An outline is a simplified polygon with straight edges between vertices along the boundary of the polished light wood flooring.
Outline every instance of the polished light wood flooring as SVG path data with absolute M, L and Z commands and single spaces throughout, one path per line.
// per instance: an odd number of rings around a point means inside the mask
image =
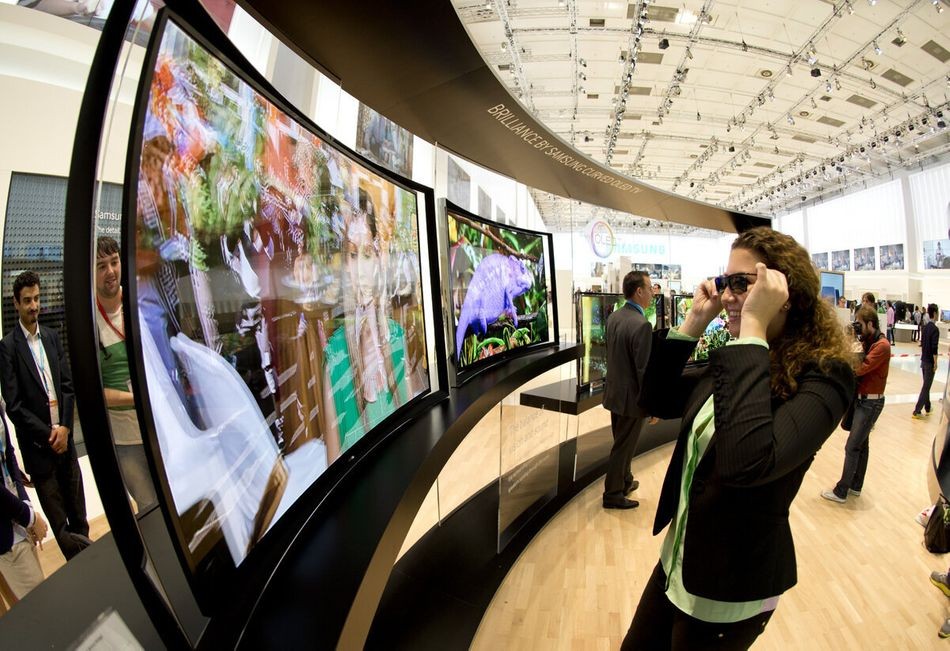
M 870 438 L 870 461 L 863 494 L 842 505 L 820 499 L 820 492 L 833 486 L 841 472 L 847 433 L 838 429 L 820 450 L 790 511 L 797 552 L 800 582 L 782 597 L 775 615 L 753 648 L 762 650 L 923 649 L 950 649 L 950 640 L 940 640 L 936 633 L 950 613 L 950 601 L 928 582 L 930 571 L 947 571 L 950 555 L 931 555 L 922 545 L 923 528 L 913 518 L 930 503 L 927 474 L 933 439 L 945 433 L 948 421 L 941 415 L 948 360 L 942 355 L 932 390 L 934 413 L 924 421 L 910 419 L 921 381 L 917 344 L 899 344 L 895 352 L 912 356 L 892 358 L 885 408 Z M 660 487 L 673 448 L 671 443 L 634 459 L 633 472 L 640 482 L 638 510 L 610 512 L 601 508 L 602 482 L 596 482 L 564 508 L 529 545 L 496 594 L 482 622 L 472 648 L 477 650 L 518 649 L 617 649 L 630 622 L 646 580 L 657 562 L 663 535 L 650 535 Z

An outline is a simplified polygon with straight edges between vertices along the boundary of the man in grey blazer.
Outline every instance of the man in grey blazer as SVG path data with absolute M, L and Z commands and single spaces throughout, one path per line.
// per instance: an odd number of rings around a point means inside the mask
M 652 327 L 645 317 L 644 309 L 654 301 L 648 272 L 632 271 L 624 277 L 622 289 L 626 302 L 624 306 L 610 314 L 607 323 L 607 369 L 603 402 L 603 406 L 611 412 L 611 426 L 614 441 L 608 462 L 603 499 L 603 508 L 629 509 L 637 507 L 639 502 L 626 497 L 639 486 L 631 473 L 630 466 L 646 415 L 638 405 L 644 375 L 650 355 L 652 342 Z

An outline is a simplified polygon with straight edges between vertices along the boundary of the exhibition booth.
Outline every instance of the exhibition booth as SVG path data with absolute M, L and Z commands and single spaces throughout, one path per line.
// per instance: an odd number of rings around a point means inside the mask
M 115 0 L 107 19 L 77 24 L 19 7 L 0 6 L 0 19 L 25 37 L 46 32 L 91 62 L 69 85 L 46 82 L 76 104 L 76 133 L 57 132 L 57 166 L 8 164 L 2 288 L 7 296 L 14 268 L 44 260 L 45 323 L 62 331 L 76 380 L 77 432 L 88 454 L 87 475 L 111 530 L 0 618 L 0 636 L 54 648 L 101 639 L 149 648 L 466 648 L 501 580 L 537 532 L 571 499 L 602 476 L 613 438 L 600 398 L 606 368 L 605 327 L 627 270 L 644 269 L 661 288 L 647 315 L 658 333 L 683 321 L 696 281 L 722 272 L 734 232 L 769 221 L 667 194 L 596 164 L 524 115 L 477 55 L 449 3 L 423 2 L 367 18 L 360 6 L 251 2 L 241 4 Z M 137 419 L 159 504 L 139 512 L 128 498 L 100 380 L 94 269 L 96 238 L 104 234 L 120 241 L 126 340 Z M 579 210 L 570 230 L 550 233 L 535 203 L 538 193 L 555 194 L 569 217 L 580 201 L 604 207 L 601 219 Z M 66 211 L 49 230 L 50 250 L 33 249 L 36 196 L 60 196 Z M 610 210 L 669 223 L 668 233 L 613 230 Z M 675 439 L 678 421 L 647 425 L 638 449 L 645 452 Z M 707 329 L 691 363 L 702 364 L 728 337 L 720 318 Z M 822 280 L 834 297 L 854 295 L 839 273 Z M 808 241 L 806 212 L 783 218 Z M 4 332 L 15 326 L 14 313 L 4 311 Z M 391 48 L 396 34 L 412 47 Z M 430 48 L 446 48 L 437 64 Z

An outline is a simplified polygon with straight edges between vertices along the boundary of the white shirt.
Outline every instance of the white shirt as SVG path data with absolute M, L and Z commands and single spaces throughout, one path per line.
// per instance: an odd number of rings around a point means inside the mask
M 17 321 L 26 339 L 33 356 L 36 367 L 47 394 L 50 410 L 50 421 L 53 427 L 59 426 L 59 419 L 58 400 L 48 358 L 40 336 L 40 327 L 37 323 L 36 334 L 31 334 L 21 321 Z

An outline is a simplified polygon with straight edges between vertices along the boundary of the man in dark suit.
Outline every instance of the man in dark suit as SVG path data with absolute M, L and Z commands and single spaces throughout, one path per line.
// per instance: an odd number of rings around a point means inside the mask
M 646 415 L 638 405 L 643 377 L 650 355 L 652 340 L 652 329 L 645 317 L 645 310 L 653 301 L 649 275 L 642 271 L 631 271 L 624 278 L 622 286 L 626 304 L 610 315 L 607 322 L 607 369 L 603 402 L 603 406 L 611 412 L 611 426 L 614 441 L 608 462 L 603 499 L 603 508 L 629 509 L 637 507 L 639 502 L 626 497 L 639 486 L 631 473 L 630 466 Z
M 44 577 L 34 546 L 46 536 L 47 526 L 41 515 L 33 510 L 23 484 L 13 445 L 0 406 L 0 419 L 4 428 L 0 436 L 0 473 L 3 483 L 0 493 L 0 572 L 16 599 L 21 599 L 42 581 Z
M 2 393 L 7 405 L 7 412 L 15 427 L 26 470 L 31 476 L 41 505 L 63 554 L 69 560 L 90 544 L 82 479 L 71 430 L 73 420 L 74 396 L 70 369 L 57 333 L 37 323 L 40 307 L 40 279 L 33 271 L 25 271 L 15 278 L 13 286 L 14 302 L 19 318 L 18 322 L 0 343 L 0 366 L 2 370 Z

